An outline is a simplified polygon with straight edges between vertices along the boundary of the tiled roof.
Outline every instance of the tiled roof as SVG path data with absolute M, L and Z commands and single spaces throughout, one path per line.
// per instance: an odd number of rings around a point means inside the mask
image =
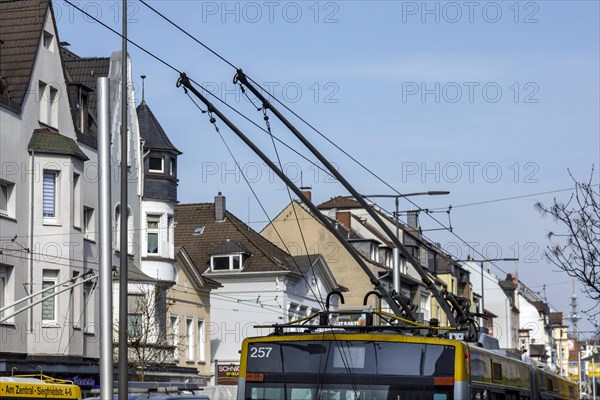
M 81 84 L 94 91 L 96 90 L 97 80 L 100 77 L 108 77 L 110 62 L 110 57 L 98 57 L 82 58 L 78 57 L 71 52 L 66 53 L 64 50 L 60 52 L 63 54 L 63 62 L 73 82 L 68 82 Z M 96 110 L 96 94 L 94 93 L 89 100 L 89 110 Z
M 34 131 L 29 143 L 28 148 L 29 151 L 34 151 L 44 153 L 70 155 L 78 158 L 84 161 L 88 160 L 88 158 L 73 139 L 67 137 L 55 132 L 45 129 L 39 129 Z
M 165 132 L 145 101 L 144 99 L 136 109 L 140 131 L 140 135 L 145 142 L 143 147 L 146 149 L 171 151 L 177 154 L 182 154 L 171 142 Z
M 185 246 L 187 252 L 201 272 L 205 272 L 208 268 L 210 263 L 210 254 L 228 239 L 232 242 L 241 244 L 251 255 L 246 262 L 241 272 L 251 272 L 288 271 L 293 272 L 297 270 L 291 259 L 290 255 L 249 227 L 228 211 L 225 221 L 215 222 L 215 207 L 213 203 L 201 203 L 199 204 L 180 204 L 175 206 L 175 246 Z M 198 226 L 205 226 L 201 234 L 193 235 Z
M 49 0 L 0 0 L 0 39 L 4 42 L 1 46 L 0 73 L 7 85 L 4 95 L 17 103 L 22 104 L 32 75 L 32 71 L 41 37 L 44 24 L 49 5 Z
M 91 128 L 87 130 L 85 135 L 95 142 L 97 126 L 96 107 L 97 109 L 97 95 L 96 91 L 97 85 L 97 79 L 100 77 L 108 77 L 110 64 L 110 57 L 88 57 L 82 58 L 67 49 L 61 47 L 61 54 L 66 71 L 67 83 L 82 85 L 91 90 L 88 100 L 87 110 L 91 119 Z M 77 102 L 77 92 L 68 91 L 74 122 L 77 125 L 78 112 L 76 104 Z
M 211 255 L 221 255 L 237 253 L 241 253 L 251 255 L 251 253 L 240 243 L 235 242 L 230 240 L 231 239 L 227 239 L 208 253 Z
M 324 202 L 317 206 L 320 209 L 345 208 L 345 209 L 352 208 L 363 208 L 355 199 L 342 196 L 337 196 L 329 200 Z

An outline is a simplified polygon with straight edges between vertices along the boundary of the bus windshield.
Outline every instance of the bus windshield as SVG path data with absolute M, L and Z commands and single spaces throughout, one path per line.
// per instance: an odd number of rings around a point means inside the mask
M 312 400 L 333 399 L 346 400 L 365 399 L 382 400 L 403 399 L 452 400 L 455 350 L 453 346 L 416 343 L 375 341 L 289 341 L 250 343 L 248 347 L 245 399 L 269 399 Z

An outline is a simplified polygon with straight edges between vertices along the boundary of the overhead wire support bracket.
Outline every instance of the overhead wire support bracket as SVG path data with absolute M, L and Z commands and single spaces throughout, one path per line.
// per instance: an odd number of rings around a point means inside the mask
M 452 326 L 457 326 L 469 323 L 469 319 L 453 296 L 444 297 L 440 291 L 424 270 L 417 259 L 412 255 L 383 221 L 377 213 L 368 203 L 364 198 L 342 175 L 310 142 L 293 124 L 270 103 L 260 91 L 251 84 L 242 69 L 238 69 L 234 78 L 234 83 L 239 83 L 247 87 L 263 104 L 263 108 L 269 109 L 319 160 L 351 194 L 361 205 L 377 223 L 394 244 L 398 248 L 400 252 L 416 270 L 420 276 L 422 281 L 431 292 L 438 302 Z M 456 312 L 458 319 L 455 317 L 454 312 Z
M 182 72 L 177 82 L 177 87 L 181 87 L 191 92 L 200 100 L 204 103 L 209 112 L 213 113 L 220 119 L 256 154 L 266 163 L 269 167 L 301 200 L 328 229 L 350 254 L 368 276 L 370 281 L 381 295 L 395 315 L 399 317 L 405 316 L 409 320 L 416 321 L 416 317 L 408 305 L 401 299 L 397 299 L 387 291 L 368 267 L 355 248 L 351 246 L 341 233 L 336 229 L 332 223 L 307 197 L 281 170 L 266 154 L 256 146 L 252 140 L 248 138 L 245 134 L 224 115 L 204 96 L 194 87 L 191 84 L 189 78 Z

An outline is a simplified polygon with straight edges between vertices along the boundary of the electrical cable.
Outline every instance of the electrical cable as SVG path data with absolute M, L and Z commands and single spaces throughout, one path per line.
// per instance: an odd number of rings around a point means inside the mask
M 272 98 L 309 127 L 321 136 L 340 151 L 392 190 L 401 195 L 400 193 L 376 174 L 328 138 L 316 128 L 292 110 L 273 95 L 266 91 L 255 81 L 249 77 L 249 80 L 253 82 Z M 169 20 L 147 4 L 142 0 L 141 2 L 160 15 L 173 25 L 225 62 L 234 68 L 234 65 L 204 44 L 185 31 L 176 24 Z M 175 71 L 179 71 L 170 64 L 128 39 L 126 40 L 144 52 Z M 64 0 L 69 4 L 83 13 L 95 20 L 99 23 L 119 36 L 122 36 L 117 32 L 72 3 L 68 0 Z M 473 250 L 475 254 L 483 255 L 457 234 L 451 231 L 453 235 Z M 445 225 L 432 216 L 427 214 L 436 222 L 445 229 L 449 229 Z M 409 199 L 406 199 L 411 203 L 416 206 L 416 203 Z M 492 263 L 495 267 L 501 270 L 497 265 Z M 223 102 L 225 104 L 231 108 L 228 104 Z M 237 114 L 238 112 L 234 109 Z
M 318 129 L 299 115 L 274 95 L 265 89 L 251 77 L 247 75 L 247 78 L 271 98 L 328 142 L 375 178 L 397 194 L 400 195 L 402 194 L 378 175 L 330 139 Z M 144 0 L 139 1 L 186 35 L 226 63 L 231 67 L 237 70 L 238 68 L 231 62 L 226 59 L 211 48 L 199 40 L 154 8 L 148 5 Z M 477 254 L 483 258 L 485 256 L 478 251 L 465 240 L 446 226 L 431 214 L 426 214 L 440 226 L 449 232 L 473 251 L 473 254 Z M 412 204 L 417 207 L 419 206 L 411 199 L 405 198 Z M 492 263 L 492 265 L 502 271 L 496 264 Z M 197 82 L 189 79 L 197 85 L 200 86 Z
M 269 219 L 271 224 L 273 223 L 254 189 L 247 178 L 240 165 L 227 142 L 216 125 L 216 120 L 208 110 L 210 121 L 214 126 L 216 131 L 241 174 L 243 178 L 259 205 L 266 217 Z M 321 309 L 324 311 L 325 309 L 322 296 L 317 296 L 304 273 L 293 256 L 290 258 L 301 275 L 307 286 L 313 294 Z M 286 252 L 291 255 L 288 247 L 276 228 L 274 227 L 275 231 L 284 247 Z M 198 109 L 204 113 L 203 109 L 192 99 L 190 95 L 186 92 L 187 95 L 198 108 Z M 310 264 L 310 257 L 309 262 Z M 312 262 L 311 267 L 312 269 Z

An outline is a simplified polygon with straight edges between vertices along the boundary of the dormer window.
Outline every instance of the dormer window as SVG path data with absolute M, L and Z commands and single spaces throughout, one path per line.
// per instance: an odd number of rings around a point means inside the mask
M 153 156 L 149 157 L 149 172 L 159 173 L 163 173 L 164 171 L 163 158 L 161 157 L 151 157 Z
M 245 263 L 250 256 L 250 253 L 241 244 L 228 240 L 227 240 L 215 248 L 210 254 L 210 267 L 212 271 L 239 271 L 243 269 Z
M 211 256 L 211 269 L 214 271 L 239 270 L 242 269 L 243 263 L 245 259 L 244 254 L 233 254 L 229 255 L 215 255 Z

